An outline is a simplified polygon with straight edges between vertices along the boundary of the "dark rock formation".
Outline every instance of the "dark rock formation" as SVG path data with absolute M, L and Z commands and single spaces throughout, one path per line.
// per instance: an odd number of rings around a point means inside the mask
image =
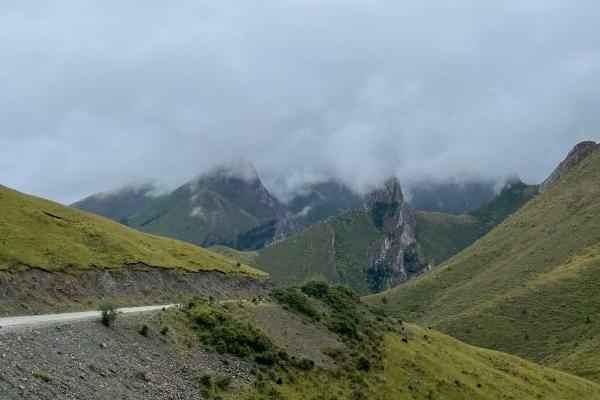
M 368 196 L 366 205 L 371 211 L 373 222 L 378 229 L 386 234 L 381 244 L 380 250 L 371 260 L 369 268 L 369 276 L 373 289 L 377 291 L 394 287 L 406 280 L 411 276 L 421 272 L 428 265 L 421 260 L 419 248 L 415 235 L 416 229 L 416 219 L 411 209 L 404 200 L 400 184 L 395 176 L 386 181 L 383 188 L 372 193 Z

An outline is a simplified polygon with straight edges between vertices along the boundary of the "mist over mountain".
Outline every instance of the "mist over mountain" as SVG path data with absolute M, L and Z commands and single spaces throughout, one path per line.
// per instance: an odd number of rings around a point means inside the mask
M 335 179 L 364 194 L 380 186 L 389 175 L 397 175 L 404 186 L 433 177 L 437 181 L 460 180 L 469 175 L 499 182 L 516 172 L 527 182 L 540 182 L 578 140 L 599 138 L 599 31 L 600 9 L 595 1 L 502 1 L 482 7 L 480 1 L 464 0 L 454 5 L 442 3 L 381 0 L 370 2 L 342 2 L 335 0 L 306 2 L 267 0 L 256 4 L 240 0 L 225 2 L 191 1 L 153 3 L 152 8 L 137 0 L 118 4 L 118 13 L 113 2 L 76 2 L 48 1 L 38 8 L 21 2 L 0 4 L 0 88 L 0 181 L 17 189 L 69 203 L 88 195 L 152 177 L 174 188 L 190 178 L 189 173 L 209 170 L 213 165 L 244 158 L 253 161 L 268 188 L 278 196 L 311 182 Z

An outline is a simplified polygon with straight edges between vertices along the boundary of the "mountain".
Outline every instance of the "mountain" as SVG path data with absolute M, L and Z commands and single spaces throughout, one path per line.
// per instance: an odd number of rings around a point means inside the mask
M 596 381 L 600 381 L 600 257 L 600 151 L 599 146 L 577 145 L 546 182 L 543 192 L 482 238 L 432 271 L 389 291 L 366 298 L 367 303 L 380 305 L 399 317 L 437 328 L 469 343 L 511 353 L 547 365 L 559 368 Z
M 465 214 L 458 215 L 445 213 L 416 211 L 417 223 L 417 240 L 433 264 L 439 264 L 474 242 L 537 195 L 539 190 L 539 186 L 525 184 L 518 178 L 513 178 L 507 182 L 501 191 L 488 203 Z
M 87 197 L 75 203 L 71 204 L 72 207 L 106 217 L 120 222 L 124 222 L 128 218 L 151 203 L 160 199 L 157 193 L 157 186 L 151 182 L 147 182 L 136 185 L 130 185 L 108 192 L 97 193 Z
M 408 202 L 412 208 L 424 211 L 449 213 L 454 214 L 462 214 L 478 208 L 492 201 L 496 194 L 493 183 L 489 182 L 448 182 L 440 183 L 424 181 L 415 183 L 407 187 L 408 196 Z
M 581 162 L 600 147 L 600 145 L 592 141 L 585 141 L 578 144 L 570 151 L 566 157 L 557 167 L 553 172 L 541 185 L 540 190 L 543 191 L 555 183 L 567 174 Z
M 346 186 L 333 180 L 307 185 L 303 187 L 285 204 L 290 211 L 294 213 L 296 217 L 303 225 L 307 226 L 332 216 L 338 215 L 350 209 L 360 208 L 363 203 L 362 197 Z
M 340 282 L 348 284 L 360 293 L 368 293 L 392 286 L 427 267 L 415 238 L 415 216 L 404 200 L 399 182 L 396 178 L 390 178 L 382 188 L 370 194 L 362 208 L 348 211 L 342 214 L 317 223 L 277 244 L 259 251 L 258 256 L 254 258 L 255 265 L 270 273 L 273 280 L 280 284 L 298 283 L 317 276 L 326 278 L 329 282 Z
M 244 162 L 217 167 L 185 184 L 169 194 L 143 208 L 125 221 L 127 225 L 148 232 L 175 238 L 205 246 L 220 244 L 243 250 L 254 250 L 283 240 L 289 233 L 299 229 L 300 225 L 295 218 L 263 185 L 252 165 Z
M 329 281 L 346 283 L 362 294 L 373 292 L 392 287 L 450 257 L 471 244 L 497 224 L 537 194 L 537 188 L 518 181 L 510 181 L 492 202 L 468 214 L 459 215 L 435 212 L 414 211 L 406 204 L 398 180 L 392 179 L 382 189 L 371 194 L 363 206 L 319 222 L 275 245 L 251 255 L 253 264 L 268 272 L 277 284 L 299 283 L 313 277 L 322 277 Z M 235 258 L 240 257 L 227 252 L 222 253 Z
M 0 185 L 0 270 L 40 269 L 48 271 L 103 269 L 118 270 L 127 265 L 140 264 L 165 268 L 179 268 L 190 271 L 209 270 L 217 270 L 225 272 L 259 272 L 247 266 L 238 267 L 232 260 L 210 251 L 181 241 L 141 233 L 109 219 L 84 212 L 33 196 L 27 195 Z

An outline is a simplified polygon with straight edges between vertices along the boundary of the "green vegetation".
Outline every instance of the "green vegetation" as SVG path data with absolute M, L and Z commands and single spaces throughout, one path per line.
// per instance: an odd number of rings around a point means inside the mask
M 502 191 L 490 202 L 476 209 L 465 214 L 458 215 L 435 212 L 416 211 L 417 225 L 417 239 L 425 255 L 437 264 L 446 260 L 473 243 L 504 220 L 537 195 L 538 191 L 538 185 L 527 185 L 520 181 L 514 181 L 506 184 Z
M 210 348 L 222 354 L 231 354 L 247 360 L 251 360 L 263 365 L 273 365 L 281 358 L 271 341 L 249 323 L 243 321 L 229 313 L 225 309 L 200 299 L 188 303 L 187 315 L 194 324 L 193 328 L 196 332 L 200 341 Z
M 214 245 L 209 248 L 209 250 L 222 255 L 228 258 L 230 258 L 244 264 L 250 265 L 254 265 L 256 259 L 259 253 L 256 251 L 242 251 L 238 250 L 222 245 Z
M 484 234 L 484 230 L 480 223 L 473 216 L 466 214 L 458 215 L 434 212 L 415 211 L 417 223 L 417 239 L 425 255 L 436 263 L 442 262 L 474 242 L 476 240 Z
M 278 244 L 247 255 L 221 251 L 224 254 L 245 262 L 250 261 L 269 274 L 276 283 L 283 286 L 302 283 L 308 280 L 317 278 L 324 279 L 332 283 L 341 283 L 349 285 L 360 294 L 373 293 L 373 288 L 382 277 L 376 275 L 376 270 L 369 271 L 369 267 L 375 254 L 380 250 L 382 242 L 386 237 L 385 221 L 393 210 L 394 205 L 376 204 L 372 210 L 352 210 L 318 223 Z M 416 235 L 419 245 L 411 255 L 424 260 L 440 263 L 474 242 L 493 227 L 528 201 L 537 193 L 537 186 L 531 186 L 518 182 L 512 182 L 491 203 L 468 214 L 457 215 L 434 212 L 415 211 L 417 226 Z
M 115 321 L 120 313 L 114 305 L 110 303 L 105 303 L 100 306 L 101 316 L 101 322 L 103 326 L 109 327 L 113 326 Z
M 531 201 L 484 237 L 434 270 L 385 293 L 365 298 L 369 304 L 381 306 L 394 315 L 442 330 L 470 343 L 515 354 L 546 365 L 553 366 L 595 381 L 600 381 L 600 325 L 594 322 L 600 320 L 600 233 L 598 228 L 600 214 L 600 151 L 596 151 L 561 179 Z M 381 302 L 384 295 L 387 300 L 386 305 Z
M 261 248 L 275 236 L 277 223 L 287 219 L 283 205 L 268 192 L 257 176 L 252 179 L 244 179 L 236 176 L 235 172 L 221 168 L 191 181 L 165 196 L 147 205 L 124 221 L 127 225 L 146 232 L 158 234 L 205 246 L 211 246 L 216 244 L 225 245 L 238 249 L 251 250 Z M 251 165 L 244 165 L 244 169 L 253 169 Z
M 25 194 L 0 186 L 0 207 L 2 215 L 0 222 L 0 270 L 12 268 L 39 268 L 50 271 L 72 268 L 80 269 L 99 268 L 121 269 L 124 265 L 141 263 L 147 265 L 168 268 L 182 268 L 190 271 L 211 270 L 260 274 L 262 273 L 244 264 L 238 267 L 234 261 L 223 256 L 187 243 L 137 232 L 111 220 L 66 207 L 56 203 Z
M 413 325 L 406 325 L 405 330 L 411 334 L 408 343 L 403 343 L 401 334 L 389 333 L 384 335 L 381 344 L 381 359 L 370 360 L 369 370 L 357 368 L 360 357 L 355 359 L 344 354 L 339 356 L 340 366 L 331 370 L 316 369 L 307 373 L 297 373 L 289 384 L 277 385 L 270 384 L 267 389 L 254 388 L 241 397 L 248 399 L 288 399 L 293 400 L 316 399 L 386 399 L 395 400 L 414 399 L 491 400 L 503 398 L 525 400 L 533 399 L 562 400 L 568 398 L 593 399 L 600 395 L 600 387 L 588 381 L 554 370 L 542 367 L 510 355 L 469 346 L 442 334 Z
M 214 400 L 223 399 L 227 392 L 229 388 L 231 381 L 231 377 L 218 377 L 210 375 L 205 375 L 200 378 L 201 387 L 202 385 L 200 392 L 203 397 L 208 400 Z
M 487 232 L 499 224 L 538 194 L 539 190 L 539 185 L 528 185 L 518 180 L 507 183 L 499 195 L 494 198 L 491 202 L 480 207 L 470 212 L 469 215 L 473 216 L 482 226 Z
M 36 378 L 48 383 L 52 381 L 52 377 L 50 373 L 47 371 L 39 369 L 35 369 L 37 370 L 32 371 L 32 375 Z
M 294 288 L 277 289 L 273 294 L 273 297 L 288 310 L 303 314 L 311 318 L 318 319 L 320 318 L 319 314 L 314 306 L 306 296 L 302 295 L 298 289 Z
M 356 337 L 339 334 L 346 346 L 326 351 L 336 362 L 328 367 L 317 366 L 310 360 L 290 357 L 284 348 L 277 348 L 266 334 L 256 328 L 251 321 L 243 317 L 245 308 L 262 307 L 254 304 L 217 306 L 201 300 L 192 301 L 186 310 L 171 310 L 166 313 L 167 321 L 180 321 L 172 327 L 179 331 L 174 337 L 183 337 L 186 323 L 195 338 L 216 351 L 236 355 L 255 365 L 253 369 L 254 382 L 235 392 L 228 392 L 229 380 L 206 374 L 201 380 L 201 392 L 205 398 L 250 399 L 256 400 L 267 399 L 418 399 L 489 400 L 501 398 L 525 400 L 543 399 L 556 400 L 571 398 L 592 399 L 600 395 L 600 386 L 584 379 L 525 361 L 514 356 L 470 346 L 443 334 L 411 324 L 404 324 L 392 318 L 373 313 L 357 300 L 356 296 L 348 287 L 327 285 L 322 282 L 310 282 L 294 293 L 320 303 L 319 309 L 322 316 L 320 320 L 308 319 L 300 309 L 295 311 L 304 322 L 296 326 L 328 326 L 328 321 L 348 307 L 354 310 L 359 333 Z M 257 357 L 258 354 L 272 354 L 268 363 Z M 288 340 L 292 341 L 302 333 L 296 331 Z
M 536 400 L 562 400 L 566 398 L 589 399 L 600 397 L 600 386 L 587 380 L 529 362 L 507 354 L 471 346 L 433 330 L 401 322 L 363 305 L 349 288 L 312 281 L 295 290 L 295 295 L 304 296 L 318 311 L 321 318 L 313 319 L 297 308 L 291 313 L 268 301 L 257 304 L 248 302 L 213 304 L 197 298 L 183 309 L 171 309 L 161 314 L 161 323 L 170 327 L 170 339 L 181 347 L 183 356 L 194 348 L 193 343 L 203 343 L 208 349 L 239 358 L 250 364 L 253 381 L 232 391 L 228 377 L 211 374 L 201 377 L 199 384 L 201 394 L 208 399 L 266 400 L 359 399 L 417 399 L 488 400 L 503 399 Z M 331 329 L 329 323 L 336 313 L 348 307 L 354 310 L 359 334 L 353 337 L 334 332 L 328 333 L 343 340 L 343 345 L 330 348 L 312 349 L 327 339 L 320 335 L 317 341 L 305 341 L 299 338 L 315 334 L 315 329 Z M 295 356 L 295 348 L 309 357 L 323 351 L 333 362 L 315 365 L 313 359 Z M 283 314 L 294 317 L 297 321 L 280 324 L 278 320 Z M 265 311 L 262 324 L 252 317 L 255 311 Z M 256 355 L 269 354 L 267 362 Z
M 311 279 L 320 278 L 333 283 L 343 283 L 349 285 L 359 293 L 365 294 L 371 291 L 368 279 L 367 269 L 371 255 L 379 249 L 384 234 L 377 230 L 373 223 L 369 212 L 352 210 L 338 216 L 316 224 L 278 244 L 259 251 L 258 256 L 255 260 L 255 265 L 267 272 L 276 283 L 282 286 L 301 283 Z

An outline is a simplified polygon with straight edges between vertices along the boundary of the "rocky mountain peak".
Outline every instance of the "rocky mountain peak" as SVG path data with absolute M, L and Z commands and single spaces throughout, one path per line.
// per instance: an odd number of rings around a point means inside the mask
M 557 167 L 547 179 L 540 185 L 540 191 L 544 191 L 551 186 L 574 168 L 583 160 L 588 157 L 591 153 L 600 148 L 600 144 L 593 141 L 585 141 L 579 143 L 570 151 L 566 157 Z
M 371 208 L 378 203 L 382 204 L 391 205 L 395 203 L 403 203 L 404 201 L 403 195 L 401 187 L 399 180 L 396 176 L 391 176 L 386 180 L 381 188 L 374 191 L 367 197 L 366 206 Z
M 425 267 L 421 262 L 419 255 L 419 249 L 415 234 L 416 230 L 416 219 L 412 210 L 404 200 L 400 183 L 397 177 L 390 177 L 385 182 L 382 188 L 371 193 L 367 198 L 366 207 L 370 209 L 373 222 L 377 229 L 386 233 L 378 252 L 371 260 L 368 274 L 376 291 L 393 287 L 406 280 L 411 274 Z

